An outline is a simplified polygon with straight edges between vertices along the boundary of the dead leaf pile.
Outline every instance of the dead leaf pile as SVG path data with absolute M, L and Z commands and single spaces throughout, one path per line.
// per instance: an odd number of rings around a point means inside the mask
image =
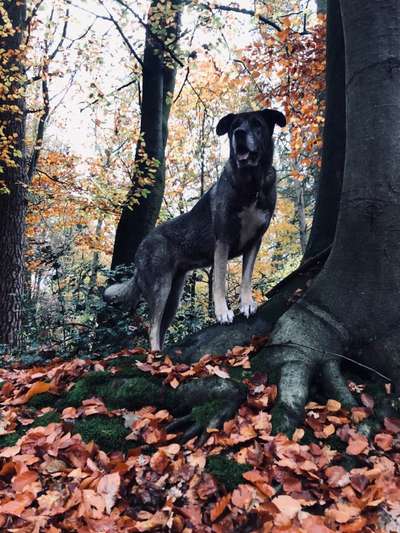
M 0 449 L 0 531 L 25 533 L 58 532 L 107 533 L 118 532 L 234 533 L 238 532 L 283 533 L 375 532 L 400 531 L 400 500 L 400 419 L 387 418 L 379 432 L 369 440 L 357 430 L 357 424 L 370 416 L 374 407 L 373 399 L 360 390 L 363 407 L 346 410 L 334 399 L 323 405 L 311 402 L 306 407 L 305 425 L 295 432 L 291 439 L 283 435 L 271 435 L 271 408 L 277 396 L 277 387 L 268 383 L 265 377 L 257 374 L 248 382 L 248 397 L 233 419 L 226 422 L 221 430 L 212 430 L 206 443 L 199 449 L 194 438 L 184 445 L 177 443 L 177 435 L 167 433 L 166 424 L 173 418 L 169 412 L 148 406 L 133 412 L 122 409 L 109 411 L 100 398 L 88 398 L 78 407 L 66 407 L 61 413 L 61 423 L 51 423 L 45 427 L 32 427 L 12 446 Z M 41 393 L 61 394 L 88 371 L 101 370 L 117 357 L 134 355 L 128 350 L 100 361 L 76 359 L 68 362 L 56 361 L 42 368 L 0 370 L 0 378 L 5 382 L 0 390 L 1 410 L 0 435 L 7 435 L 53 408 L 40 409 L 34 413 L 26 405 L 30 398 Z M 133 444 L 127 453 L 118 451 L 107 454 L 93 442 L 84 443 L 80 435 L 71 433 L 72 421 L 95 414 L 122 417 L 130 431 L 126 441 Z M 146 361 L 136 363 L 144 372 L 160 375 L 172 387 L 193 376 L 215 375 L 226 378 L 226 360 L 207 356 L 193 366 L 174 364 L 167 358 L 161 360 L 150 353 Z M 248 465 L 236 487 L 229 491 L 210 471 L 206 459 L 223 454 L 233 464 Z M 234 348 L 228 355 L 229 365 L 249 367 L 249 355 L 255 351 L 254 346 Z

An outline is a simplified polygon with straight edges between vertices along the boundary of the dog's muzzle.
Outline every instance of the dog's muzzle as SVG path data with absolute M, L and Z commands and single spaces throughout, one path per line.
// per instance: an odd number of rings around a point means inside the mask
M 241 148 L 241 149 L 237 151 L 236 156 L 236 160 L 238 167 L 252 166 L 256 166 L 257 165 L 259 160 L 259 156 L 257 151 L 253 151 L 246 149 Z

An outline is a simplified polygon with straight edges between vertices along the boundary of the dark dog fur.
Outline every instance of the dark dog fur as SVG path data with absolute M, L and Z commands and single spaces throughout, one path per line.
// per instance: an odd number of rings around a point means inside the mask
M 275 171 L 272 166 L 273 150 L 272 136 L 275 124 L 284 127 L 287 121 L 282 113 L 268 109 L 263 111 L 230 114 L 221 119 L 216 130 L 218 135 L 230 134 L 230 156 L 219 179 L 189 212 L 156 227 L 141 243 L 135 257 L 136 271 L 134 277 L 124 283 L 110 286 L 105 292 L 104 298 L 110 302 L 125 302 L 135 308 L 141 295 L 148 302 L 151 320 L 150 339 L 152 350 L 161 349 L 166 331 L 176 312 L 184 285 L 186 273 L 196 268 L 214 265 L 214 301 L 217 320 L 222 323 L 231 323 L 234 315 L 227 307 L 225 296 L 225 279 L 228 259 L 243 255 L 243 273 L 241 289 L 241 311 L 247 316 L 255 312 L 256 306 L 251 295 L 251 278 L 255 260 L 263 236 L 269 225 L 276 203 Z

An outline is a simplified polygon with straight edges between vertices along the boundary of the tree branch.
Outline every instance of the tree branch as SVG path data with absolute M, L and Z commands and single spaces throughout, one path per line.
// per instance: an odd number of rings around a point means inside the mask
M 216 4 L 212 6 L 208 4 L 199 4 L 199 6 L 208 10 L 211 11 L 214 9 L 221 11 L 234 12 L 251 16 L 257 18 L 261 22 L 273 28 L 278 31 L 282 31 L 281 26 L 275 22 L 262 15 L 258 15 L 254 10 L 227 5 Z
M 135 58 L 142 68 L 143 68 L 143 62 L 132 46 L 130 42 L 124 33 L 121 27 L 118 22 L 113 16 L 112 14 L 104 4 L 103 0 L 98 0 L 100 4 L 106 11 L 108 15 L 111 22 L 112 22 L 128 48 L 130 52 Z
M 170 56 L 180 67 L 184 67 L 183 63 L 171 48 L 167 46 L 164 42 L 156 33 L 152 31 L 148 24 L 132 9 L 132 7 L 126 4 L 124 0 L 114 0 L 130 12 L 138 21 L 149 33 L 152 38 L 156 40 L 163 50 L 163 51 L 167 52 Z

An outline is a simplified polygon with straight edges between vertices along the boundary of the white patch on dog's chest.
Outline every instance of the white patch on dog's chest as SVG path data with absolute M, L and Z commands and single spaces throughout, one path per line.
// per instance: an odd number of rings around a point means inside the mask
M 269 218 L 267 212 L 260 209 L 256 207 L 256 202 L 245 208 L 239 213 L 239 217 L 241 222 L 240 235 L 240 240 L 239 245 L 242 249 L 249 241 L 253 239 L 261 227 L 266 226 Z

